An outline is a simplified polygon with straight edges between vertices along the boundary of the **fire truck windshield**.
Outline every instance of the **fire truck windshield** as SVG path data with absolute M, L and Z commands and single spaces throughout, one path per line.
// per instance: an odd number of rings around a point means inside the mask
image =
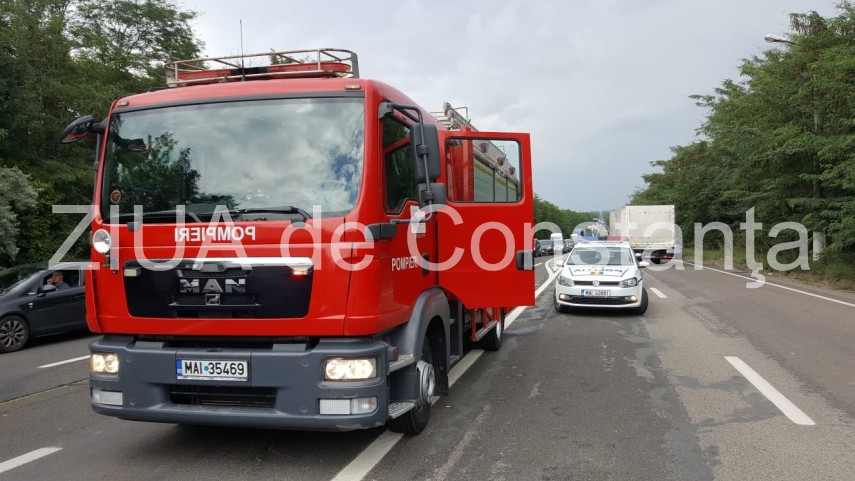
M 120 215 L 133 214 L 135 206 L 141 206 L 143 213 L 167 212 L 182 208 L 195 219 L 211 216 L 214 211 L 275 208 L 285 205 L 310 212 L 317 208 L 324 217 L 345 215 L 355 206 L 362 179 L 364 142 L 364 107 L 362 98 L 306 98 L 300 99 L 271 99 L 201 104 L 116 113 L 111 117 L 101 196 L 102 216 L 108 220 L 112 205 L 118 206 Z M 169 222 L 169 216 L 152 216 L 159 222 Z

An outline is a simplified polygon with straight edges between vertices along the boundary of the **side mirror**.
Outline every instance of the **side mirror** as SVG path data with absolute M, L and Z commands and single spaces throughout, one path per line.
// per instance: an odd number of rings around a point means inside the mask
M 641 261 L 638 263 L 638 267 L 641 268 L 645 268 L 649 266 L 649 263 L 646 261 Z
M 428 179 L 432 181 L 438 179 L 441 174 L 441 168 L 439 152 L 439 144 L 437 127 L 432 124 L 414 124 L 412 129 L 413 141 L 415 148 L 415 181 L 418 183 L 426 183 Z M 427 166 L 425 166 L 424 156 L 425 152 L 427 155 Z M 424 133 L 424 138 L 422 138 L 422 130 Z
M 92 115 L 87 115 L 76 120 L 69 124 L 63 131 L 60 136 L 60 143 L 65 144 L 73 143 L 86 137 L 91 133 L 94 122 Z
M 38 290 L 39 294 L 44 294 L 58 290 L 56 286 L 51 284 L 46 284 L 41 286 L 40 286 Z

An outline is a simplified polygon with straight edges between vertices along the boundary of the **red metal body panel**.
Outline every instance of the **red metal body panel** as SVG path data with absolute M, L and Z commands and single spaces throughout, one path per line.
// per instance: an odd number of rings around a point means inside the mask
M 383 182 L 380 122 L 376 115 L 378 103 L 383 99 L 410 105 L 415 103 L 393 88 L 380 82 L 355 79 L 288 79 L 206 85 L 164 90 L 119 99 L 113 106 L 118 109 L 189 102 L 194 100 L 296 94 L 310 96 L 315 93 L 344 92 L 344 85 L 360 85 L 365 95 L 365 165 L 359 199 L 347 217 L 326 219 L 318 226 L 320 247 L 313 250 L 311 235 L 298 228 L 290 240 L 290 255 L 318 258 L 323 267 L 314 271 L 313 293 L 308 315 L 303 319 L 262 320 L 133 318 L 128 312 L 121 268 L 117 273 L 103 268 L 93 274 L 90 283 L 97 288 L 88 290 L 89 324 L 92 331 L 109 333 L 226 336 L 320 336 L 365 335 L 384 331 L 407 321 L 416 298 L 425 288 L 436 284 L 436 275 L 426 276 L 418 269 L 392 270 L 393 259 L 408 256 L 405 223 L 400 226 L 400 235 L 371 244 L 363 243 L 364 235 L 354 230 L 347 230 L 336 245 L 342 257 L 354 263 L 371 254 L 375 259 L 366 268 L 353 272 L 337 267 L 332 252 L 333 232 L 345 222 L 358 222 L 363 225 L 410 218 L 410 203 L 400 214 L 388 215 L 383 210 Z M 126 226 L 109 226 L 96 208 L 93 231 L 100 228 L 113 229 L 118 248 L 119 264 L 144 257 L 150 259 L 169 259 L 177 255 L 173 224 L 144 225 L 139 233 L 130 232 Z M 255 226 L 256 241 L 241 243 L 247 257 L 282 256 L 281 237 L 289 222 L 234 222 L 239 227 Z M 205 257 L 239 257 L 235 247 L 227 242 L 216 249 L 188 241 L 181 258 L 195 258 L 205 249 Z M 419 252 L 427 252 L 435 258 L 435 227 L 428 227 L 429 234 L 418 239 Z M 99 172 L 95 193 L 95 206 L 101 203 L 103 172 Z M 104 256 L 93 251 L 93 260 L 104 263 Z M 426 121 L 433 121 L 428 113 L 423 111 Z M 98 299 L 110 299 L 99 304 Z
M 517 270 L 514 257 L 518 251 L 531 250 L 533 241 L 525 226 L 533 224 L 533 195 L 531 178 L 530 139 L 528 134 L 519 134 L 488 132 L 441 132 L 440 145 L 445 145 L 445 140 L 454 137 L 520 140 L 522 193 L 521 200 L 515 203 L 483 203 L 473 202 L 474 180 L 466 176 L 472 171 L 472 141 L 465 140 L 448 155 L 460 155 L 445 164 L 447 174 L 464 180 L 452 186 L 460 195 L 456 201 L 449 199 L 448 205 L 460 215 L 462 222 L 456 224 L 452 217 L 441 212 L 438 216 L 439 242 L 439 259 L 443 261 L 452 259 L 456 248 L 463 249 L 461 258 L 452 269 L 442 270 L 439 274 L 440 286 L 461 300 L 468 308 L 511 307 L 534 304 L 534 290 L 525 287 L 534 285 L 534 270 Z M 496 270 L 486 270 L 477 264 L 479 259 L 496 266 Z M 500 229 L 507 225 L 505 232 L 512 236 L 511 244 Z M 490 222 L 496 227 L 478 231 Z M 476 245 L 469 240 L 480 237 Z
M 290 255 L 310 257 L 322 263 L 322 268 L 315 269 L 314 290 L 306 319 L 261 320 L 136 318 L 129 316 L 121 271 L 100 270 L 91 275 L 87 303 L 91 330 L 111 333 L 246 336 L 278 336 L 301 335 L 324 336 L 376 334 L 408 321 L 414 301 L 422 291 L 439 283 L 453 297 L 462 299 L 469 307 L 495 307 L 499 291 L 503 307 L 533 304 L 533 293 L 526 289 L 506 289 L 508 285 L 533 285 L 533 273 L 515 270 L 512 258 L 508 267 L 489 273 L 476 266 L 468 246 L 476 227 L 484 222 L 499 221 L 520 232 L 523 224 L 532 220 L 531 175 L 523 175 L 524 200 L 512 206 L 453 203 L 466 222 L 455 226 L 441 213 L 436 220 L 422 225 L 424 232 L 415 235 L 416 256 L 427 255 L 430 262 L 440 262 L 458 247 L 467 253 L 453 271 L 426 273 L 414 263 L 407 242 L 409 224 L 399 224 L 397 236 L 371 244 L 362 243 L 364 236 L 354 230 L 347 231 L 336 246 L 352 262 L 370 255 L 374 260 L 363 269 L 352 272 L 336 267 L 331 249 L 334 231 L 345 222 L 357 222 L 363 225 L 409 219 L 412 201 L 398 214 L 389 214 L 384 211 L 383 158 L 380 122 L 376 114 L 380 100 L 390 100 L 399 104 L 416 105 L 408 97 L 388 85 L 370 80 L 325 78 L 272 80 L 206 85 L 157 91 L 119 99 L 113 109 L 172 104 L 209 99 L 299 94 L 309 96 L 315 93 L 345 92 L 345 86 L 359 85 L 365 96 L 365 165 L 360 196 L 353 210 L 344 218 L 324 219 L 322 223 L 308 222 L 318 230 L 319 239 L 314 239 L 306 232 L 298 229 L 290 241 Z M 176 255 L 174 224 L 144 225 L 139 233 L 130 232 L 126 226 L 112 226 L 118 245 L 119 264 L 145 256 L 149 259 L 169 259 Z M 288 222 L 235 222 L 235 226 L 255 226 L 256 240 L 241 244 L 247 257 L 282 256 L 281 236 Z M 471 199 L 474 186 L 471 169 L 446 169 L 438 182 L 447 182 L 456 199 Z M 506 259 L 504 235 L 489 230 L 482 235 L 482 258 L 492 264 Z M 214 248 L 189 241 L 180 258 L 196 258 L 203 250 L 206 257 L 238 257 L 243 254 L 227 243 Z M 448 156 L 458 156 L 464 166 L 472 164 L 471 141 L 464 141 L 464 147 Z M 514 236 L 512 251 L 531 249 L 530 240 L 521 234 Z M 110 228 L 97 210 L 92 229 Z M 95 205 L 100 205 L 103 173 L 99 173 L 95 194 Z M 516 138 L 510 135 L 490 133 L 488 138 Z M 429 113 L 423 111 L 424 121 L 438 124 Z M 530 171 L 530 158 L 523 157 L 525 173 Z M 93 260 L 103 262 L 105 258 L 93 251 Z M 477 135 L 466 131 L 447 135 Z M 312 248 L 312 242 L 320 242 L 320 249 Z M 527 135 L 523 151 L 529 151 Z M 437 251 L 437 228 L 441 232 Z

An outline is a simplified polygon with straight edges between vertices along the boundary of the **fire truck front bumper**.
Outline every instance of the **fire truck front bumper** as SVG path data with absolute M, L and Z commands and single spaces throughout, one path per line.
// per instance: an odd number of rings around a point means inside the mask
M 90 398 L 92 408 L 97 413 L 129 420 L 197 425 L 211 425 L 267 428 L 344 431 L 382 426 L 389 417 L 387 377 L 389 347 L 385 343 L 366 338 L 346 339 L 323 339 L 311 348 L 304 343 L 260 342 L 256 344 L 215 345 L 205 342 L 143 341 L 131 336 L 108 336 L 91 343 Z M 344 377 L 355 377 L 364 379 L 338 380 Z

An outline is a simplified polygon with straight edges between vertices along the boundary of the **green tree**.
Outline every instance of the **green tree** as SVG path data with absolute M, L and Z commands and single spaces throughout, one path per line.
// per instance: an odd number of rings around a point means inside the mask
M 195 17 L 197 13 L 180 11 L 172 0 L 114 0 L 109 2 L 91 1 L 80 1 L 76 16 L 71 21 L 69 31 L 75 43 L 74 51 L 77 56 L 107 67 L 114 72 L 121 72 L 141 79 L 152 80 L 158 85 L 163 81 L 163 64 L 171 60 L 186 60 L 198 57 L 202 44 L 195 36 L 189 24 Z
M 0 167 L 16 167 L 29 176 L 31 186 L 40 193 L 37 203 L 19 225 L 19 262 L 40 261 L 50 257 L 79 220 L 73 216 L 52 214 L 52 206 L 90 204 L 93 186 L 94 139 L 67 146 L 59 146 L 56 138 L 64 126 L 76 117 L 86 114 L 102 117 L 114 99 L 163 85 L 162 64 L 168 59 L 197 57 L 201 44 L 194 36 L 189 23 L 196 13 L 180 11 L 174 2 L 163 0 L 96 2 L 92 0 L 3 0 L 0 4 Z M 86 252 L 86 243 L 81 241 L 72 255 L 79 256 Z
M 578 212 L 567 209 L 562 209 L 552 203 L 541 198 L 535 193 L 534 202 L 534 216 L 535 224 L 543 222 L 551 222 L 558 226 L 565 237 L 569 237 L 575 227 L 584 222 L 589 222 L 592 218 L 591 214 Z M 539 239 L 549 239 L 551 232 L 543 230 L 535 233 L 535 237 Z
M 815 12 L 791 14 L 790 19 L 794 34 L 789 45 L 772 47 L 762 55 L 744 60 L 740 69 L 741 81 L 726 80 L 713 94 L 693 96 L 710 113 L 699 132 L 707 139 L 688 146 L 675 147 L 673 158 L 653 163 L 662 171 L 645 176 L 646 187 L 635 194 L 633 202 L 651 201 L 676 204 L 679 223 L 722 221 L 735 226 L 753 206 L 758 219 L 768 227 L 783 221 L 798 222 L 817 232 L 828 232 L 831 249 L 839 251 L 855 251 L 855 95 L 855 8 L 848 1 L 838 4 L 839 16 L 825 19 Z
M 34 207 L 36 203 L 37 193 L 29 183 L 28 177 L 16 168 L 0 168 L 0 263 L 8 265 L 14 261 L 18 251 L 17 241 L 19 230 L 18 214 Z

